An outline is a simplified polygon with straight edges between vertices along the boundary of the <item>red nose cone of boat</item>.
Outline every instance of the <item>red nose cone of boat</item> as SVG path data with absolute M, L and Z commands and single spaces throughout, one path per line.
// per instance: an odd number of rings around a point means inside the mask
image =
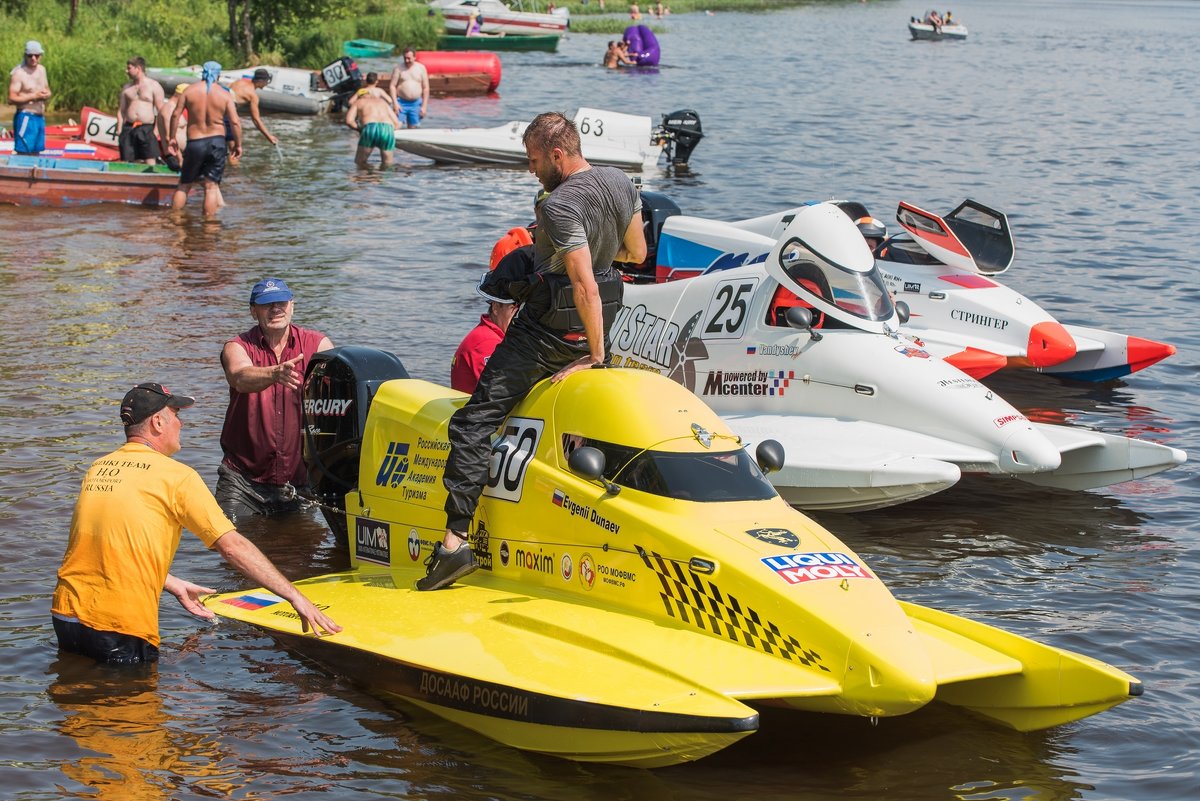
M 1130 336 L 1127 340 L 1127 355 L 1131 369 L 1130 372 L 1135 372 L 1150 366 L 1176 353 L 1176 346 Z
M 976 380 L 980 379 L 1006 366 L 1007 362 L 1006 357 L 987 351 L 969 347 L 964 350 L 946 357 L 944 361 L 948 362 Z
M 1077 346 L 1073 338 L 1059 322 L 1045 321 L 1035 324 L 1031 329 L 1027 345 L 1028 363 L 1034 367 L 1047 367 L 1059 364 L 1073 358 L 1077 351 Z

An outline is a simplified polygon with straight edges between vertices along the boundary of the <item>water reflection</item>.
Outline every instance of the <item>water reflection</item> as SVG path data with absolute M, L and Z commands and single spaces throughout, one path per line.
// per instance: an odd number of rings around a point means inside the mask
M 63 714 L 58 731 L 75 741 L 81 754 L 60 760 L 61 773 L 81 787 L 73 791 L 62 786 L 66 797 L 99 798 L 108 801 L 164 801 L 177 797 L 177 789 L 188 784 L 207 786 L 221 796 L 239 788 L 245 782 L 219 767 L 223 757 L 218 737 L 196 731 L 186 718 L 176 716 L 165 708 L 156 665 L 120 669 L 97 664 L 84 656 L 65 655 L 52 664 L 47 672 L 53 679 L 46 692 Z

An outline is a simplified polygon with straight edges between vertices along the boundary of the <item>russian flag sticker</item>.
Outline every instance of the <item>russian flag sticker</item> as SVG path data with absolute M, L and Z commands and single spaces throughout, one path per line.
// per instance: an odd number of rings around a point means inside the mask
M 553 496 L 553 501 L 554 505 L 562 507 L 565 498 L 565 494 L 560 490 L 555 490 Z
M 242 609 L 255 610 L 281 603 L 283 599 L 270 593 L 248 593 L 237 597 L 224 599 L 222 602 Z

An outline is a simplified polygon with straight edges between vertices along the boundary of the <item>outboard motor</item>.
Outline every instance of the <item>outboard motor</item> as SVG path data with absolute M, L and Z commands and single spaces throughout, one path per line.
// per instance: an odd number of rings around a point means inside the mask
M 324 82 L 324 88 L 336 94 L 331 109 L 335 112 L 346 108 L 350 97 L 363 85 L 363 76 L 355 61 L 349 57 L 343 56 L 326 66 L 320 71 L 319 76 L 314 75 L 313 80 L 317 85 L 313 88 L 320 91 L 321 87 L 320 83 Z
M 667 155 L 671 165 L 686 165 L 694 148 L 703 137 L 700 117 L 695 110 L 681 110 L 664 115 L 659 131 L 667 137 Z
M 410 377 L 399 359 L 390 352 L 359 346 L 343 346 L 315 354 L 310 361 L 304 385 L 303 455 L 312 492 L 321 505 L 323 514 L 339 543 L 348 547 L 348 529 L 344 509 L 344 495 L 358 485 L 360 450 L 371 400 L 384 381 Z
M 661 193 L 643 190 L 641 192 L 644 233 L 647 249 L 647 257 L 641 264 L 623 269 L 624 273 L 636 283 L 656 282 L 657 249 L 662 228 L 667 218 L 681 214 L 681 209 L 672 199 Z

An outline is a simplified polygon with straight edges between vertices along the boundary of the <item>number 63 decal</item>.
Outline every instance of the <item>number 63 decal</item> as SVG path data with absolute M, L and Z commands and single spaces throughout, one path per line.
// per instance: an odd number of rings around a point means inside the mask
M 713 294 L 706 316 L 709 321 L 703 330 L 703 339 L 736 339 L 742 336 L 746 328 L 749 317 L 749 311 L 758 282 L 756 278 L 730 280 L 719 283 Z
M 508 420 L 502 434 L 493 443 L 488 465 L 488 479 L 483 491 L 486 496 L 515 502 L 520 500 L 526 470 L 535 453 L 543 431 L 544 420 L 512 417 Z

